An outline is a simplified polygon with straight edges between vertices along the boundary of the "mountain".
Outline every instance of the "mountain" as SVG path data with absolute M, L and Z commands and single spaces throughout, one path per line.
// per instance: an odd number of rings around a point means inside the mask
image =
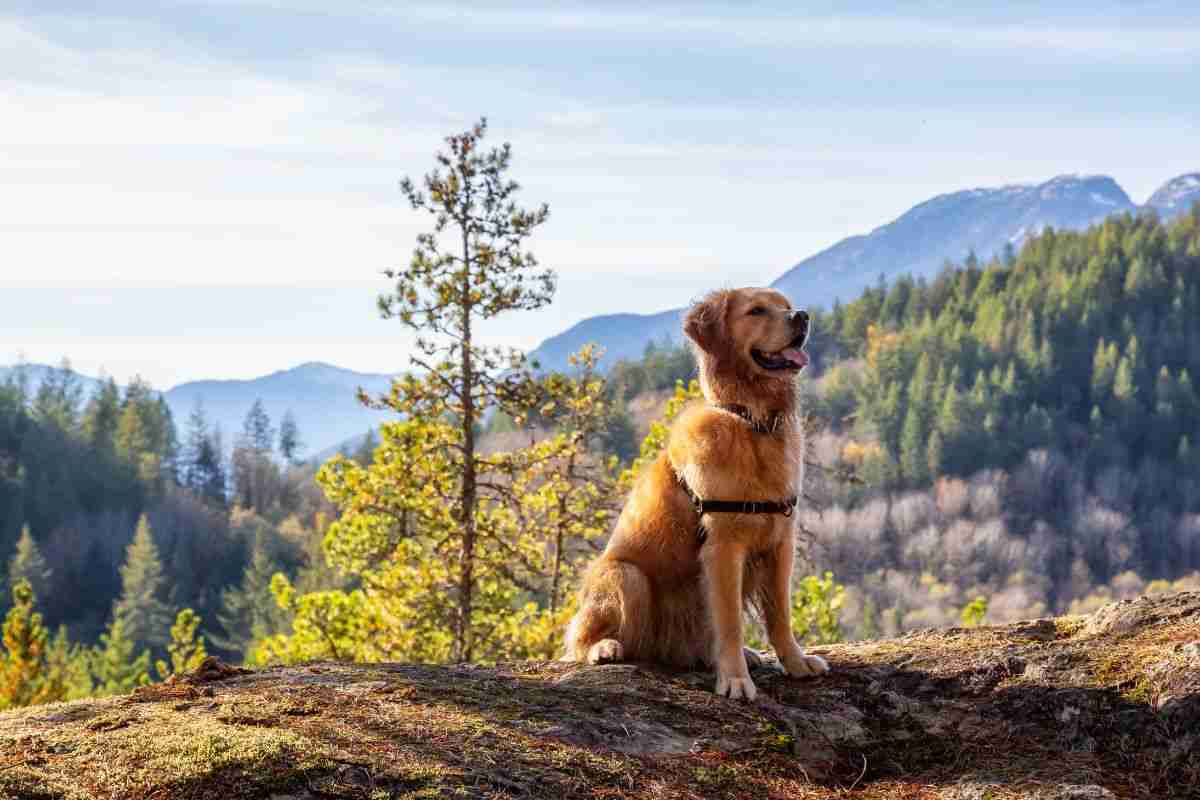
M 206 380 L 184 383 L 164 393 L 182 439 L 188 418 L 198 401 L 202 402 L 210 425 L 220 424 L 227 448 L 241 429 L 246 414 L 256 399 L 260 399 L 276 428 L 288 410 L 294 414 L 305 446 L 301 456 L 311 456 L 354 438 L 390 418 L 388 413 L 365 408 L 355 399 L 358 386 L 373 394 L 384 393 L 390 389 L 391 376 L 356 372 L 320 362 L 309 362 L 290 369 L 248 380 Z M 54 367 L 32 364 L 25 366 L 30 386 L 35 388 Z M 99 385 L 100 379 L 79 375 L 85 398 Z M 0 382 L 16 368 L 0 366 Z
M 1200 202 L 1200 173 L 1191 173 L 1180 176 L 1169 181 L 1152 194 L 1145 205 L 1155 210 L 1165 219 L 1180 215 L 1190 210 L 1193 204 Z
M 19 367 L 15 366 L 0 366 L 0 383 L 6 382 L 20 370 L 24 373 L 24 379 L 30 391 L 34 391 L 48 377 L 60 371 L 60 367 L 41 364 L 24 364 Z M 76 373 L 83 397 L 89 397 L 101 384 L 103 379 L 82 375 Z
M 210 423 L 220 423 L 228 444 L 241 428 L 244 417 L 255 399 L 261 399 L 276 428 L 286 411 L 291 410 L 296 418 L 305 448 L 303 454 L 312 454 L 344 441 L 388 419 L 386 413 L 365 408 L 356 399 L 357 388 L 361 387 L 373 394 L 385 393 L 390 388 L 391 376 L 357 372 L 318 362 L 311 362 L 250 380 L 208 380 L 185 383 L 165 392 L 178 426 L 182 429 L 197 400 L 202 401 Z
M 546 340 L 529 355 L 531 359 L 537 361 L 542 369 L 566 369 L 567 357 L 590 342 L 598 342 L 606 349 L 602 364 L 609 365 L 620 359 L 636 359 L 643 355 L 646 345 L 651 342 L 678 342 L 682 337 L 682 309 L 672 309 L 661 313 L 645 315 L 626 313 L 598 316 L 585 319 L 562 333 Z
M 786 293 L 799 307 L 830 307 L 836 298 L 848 302 L 883 275 L 890 279 L 905 274 L 929 277 L 937 273 L 947 261 L 961 262 L 972 250 L 982 261 L 1001 254 L 1009 244 L 1018 249 L 1025 239 L 1048 226 L 1058 229 L 1079 230 L 1114 213 L 1140 209 L 1111 177 L 1063 175 L 1039 184 L 1023 184 L 992 188 L 977 188 L 941 195 L 919 204 L 891 222 L 865 234 L 850 237 L 794 265 L 770 285 Z M 652 315 L 616 314 L 588 318 L 544 342 L 531 353 L 546 368 L 564 368 L 567 355 L 591 340 L 606 348 L 606 365 L 620 358 L 640 356 L 647 341 L 680 340 L 679 322 L 683 309 L 673 309 Z M 1144 207 L 1168 217 L 1182 213 L 1200 198 L 1200 172 L 1176 177 L 1155 191 Z
M 864 235 L 851 237 L 795 265 L 772 284 L 800 305 L 829 307 L 835 299 L 849 301 L 883 275 L 890 279 L 904 274 L 933 277 L 947 261 L 960 262 L 973 250 L 982 261 L 1001 254 L 1008 245 L 1018 248 L 1025 238 L 1047 227 L 1076 230 L 1116 213 L 1137 208 L 1117 182 L 1104 176 L 1059 176 L 1039 185 L 1015 185 L 998 188 L 978 188 L 942 195 L 917 205 L 897 219 Z

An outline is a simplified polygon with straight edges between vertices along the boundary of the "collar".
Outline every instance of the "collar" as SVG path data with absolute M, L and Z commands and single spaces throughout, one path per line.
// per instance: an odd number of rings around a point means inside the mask
M 725 404 L 719 403 L 713 405 L 717 408 L 732 413 L 740 417 L 757 433 L 767 435 L 775 434 L 783 420 L 784 415 L 780 412 L 775 412 L 766 420 L 756 420 L 747 406 L 739 404 Z

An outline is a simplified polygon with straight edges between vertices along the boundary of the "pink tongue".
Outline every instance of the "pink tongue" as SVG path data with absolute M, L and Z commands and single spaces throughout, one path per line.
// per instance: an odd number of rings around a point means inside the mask
M 793 348 L 789 347 L 782 350 L 779 355 L 791 362 L 799 368 L 803 368 L 809 363 L 809 359 L 806 353 L 802 350 L 798 348 Z

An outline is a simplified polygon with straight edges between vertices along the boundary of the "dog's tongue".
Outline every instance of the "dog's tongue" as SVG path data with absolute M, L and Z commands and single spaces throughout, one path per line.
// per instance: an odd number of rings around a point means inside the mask
M 802 369 L 810 362 L 806 352 L 799 348 L 789 347 L 780 351 L 780 356 L 795 365 L 797 369 Z

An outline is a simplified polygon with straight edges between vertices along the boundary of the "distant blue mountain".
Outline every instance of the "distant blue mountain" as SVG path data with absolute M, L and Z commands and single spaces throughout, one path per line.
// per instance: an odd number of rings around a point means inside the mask
M 561 333 L 544 341 L 530 356 L 543 370 L 566 369 L 569 356 L 590 342 L 598 342 L 605 348 L 602 365 L 609 365 L 618 360 L 641 358 L 648 343 L 679 342 L 682 338 L 682 309 L 674 309 L 656 314 L 644 315 L 625 313 L 587 318 Z
M 361 434 L 396 416 L 363 407 L 355 397 L 359 386 L 374 396 L 390 390 L 391 376 L 356 372 L 320 362 L 309 362 L 296 367 L 249 380 L 207 380 L 185 383 L 166 391 L 166 398 L 181 430 L 197 401 L 201 401 L 210 422 L 220 422 L 228 444 L 241 429 L 244 417 L 255 400 L 260 398 L 276 427 L 286 411 L 291 410 L 296 418 L 305 447 L 303 455 L 313 455 Z
M 959 263 L 973 250 L 982 261 L 1002 253 L 1006 246 L 1018 248 L 1024 239 L 1047 228 L 1079 230 L 1114 213 L 1134 210 L 1136 206 L 1116 181 L 1104 176 L 1060 176 L 1041 184 L 972 189 L 939 196 L 918 205 L 895 220 L 864 235 L 851 237 L 795 265 L 772 284 L 800 305 L 830 307 L 835 298 L 848 302 L 883 275 L 889 279 L 903 275 L 932 277 L 949 261 Z
M 185 383 L 168 390 L 164 394 L 181 435 L 197 401 L 201 401 L 210 425 L 219 424 L 228 448 L 241 430 L 245 415 L 256 399 L 261 399 L 276 428 L 287 411 L 294 413 L 305 447 L 302 456 L 313 455 L 352 439 L 396 416 L 362 407 L 356 399 L 357 388 L 362 387 L 372 394 L 386 393 L 390 389 L 391 377 L 379 374 L 361 373 L 318 362 L 309 362 L 293 368 L 246 380 L 205 380 Z M 54 367 L 32 364 L 24 366 L 30 386 L 34 389 Z M 80 381 L 86 398 L 100 384 L 99 378 L 80 375 Z M 15 367 L 0 367 L 0 381 L 5 380 Z
M 1164 218 L 1171 218 L 1182 214 L 1190 210 L 1193 205 L 1200 202 L 1200 173 L 1191 173 L 1180 176 L 1169 181 L 1152 194 L 1145 205 L 1155 210 Z
M 1048 228 L 1079 230 L 1114 213 L 1139 210 L 1122 188 L 1109 176 L 1059 176 L 1040 184 L 971 189 L 938 196 L 920 204 L 893 221 L 866 234 L 849 237 L 791 267 L 770 285 L 786 293 L 798 307 L 830 307 L 836 299 L 849 302 L 884 275 L 889 280 L 905 274 L 932 277 L 947 261 L 960 262 L 972 251 L 983 261 L 1001 254 L 1009 244 L 1018 250 L 1025 239 Z M 648 341 L 680 340 L 681 307 L 651 315 L 615 314 L 588 318 L 542 343 L 531 354 L 545 369 L 564 368 L 567 355 L 592 341 L 606 348 L 605 364 L 640 355 Z M 1152 195 L 1146 206 L 1167 217 L 1182 213 L 1200 198 L 1200 174 L 1188 174 L 1169 181 Z

